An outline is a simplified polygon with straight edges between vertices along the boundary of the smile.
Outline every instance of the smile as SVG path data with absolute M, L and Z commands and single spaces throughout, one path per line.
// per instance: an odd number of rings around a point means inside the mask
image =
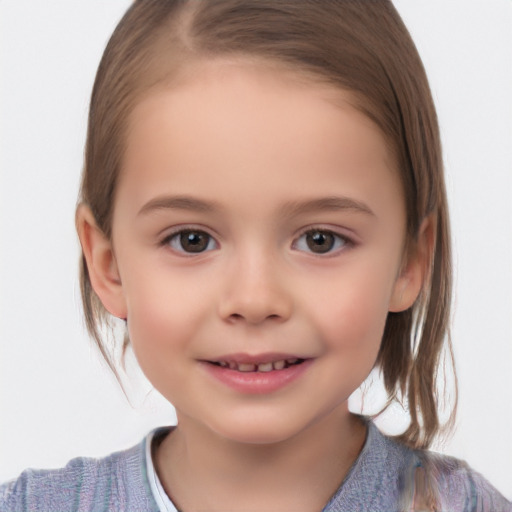
M 253 356 L 245 354 L 233 354 L 220 357 L 214 360 L 207 360 L 199 361 L 206 372 L 217 381 L 239 393 L 246 394 L 263 394 L 272 393 L 286 387 L 295 381 L 301 379 L 304 374 L 308 373 L 316 358 L 303 358 L 282 354 L 262 354 Z
M 290 358 L 288 359 L 282 359 L 274 361 L 263 362 L 257 363 L 229 361 L 212 361 L 211 363 L 217 366 L 228 369 L 240 372 L 270 372 L 276 370 L 283 370 L 295 365 L 299 365 L 305 361 L 304 359 L 296 358 Z

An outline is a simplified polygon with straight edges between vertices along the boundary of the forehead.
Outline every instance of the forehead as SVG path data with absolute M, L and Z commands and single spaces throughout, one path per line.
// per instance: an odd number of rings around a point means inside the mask
M 374 148 L 366 147 L 366 154 L 373 150 L 378 151 L 380 156 L 388 157 L 388 149 L 384 143 L 384 139 L 376 124 L 357 108 L 363 102 L 359 94 L 337 87 L 318 75 L 298 69 L 294 66 L 250 56 L 240 56 L 231 58 L 217 57 L 209 60 L 199 59 L 180 67 L 168 78 L 146 92 L 136 104 L 127 121 L 128 143 L 133 142 L 134 131 L 141 130 L 145 123 L 165 119 L 169 123 L 180 124 L 184 128 L 193 124 L 196 129 L 202 126 L 208 128 L 208 120 L 213 120 L 217 129 L 227 126 L 234 117 L 242 118 L 246 127 L 251 126 L 261 132 L 261 124 L 275 122 L 280 118 L 288 133 L 301 130 L 306 131 L 310 125 L 312 130 L 318 130 L 320 124 L 327 128 L 328 118 L 340 121 L 340 113 L 351 116 L 360 127 L 364 126 L 367 135 L 373 135 Z M 356 139 L 358 126 L 354 123 L 350 130 Z
M 129 119 L 124 157 L 119 185 L 121 189 L 130 187 L 140 202 L 155 193 L 155 187 L 166 186 L 175 189 L 211 182 L 210 192 L 222 194 L 222 183 L 242 197 L 266 183 L 269 190 L 278 191 L 278 182 L 288 183 L 289 193 L 307 194 L 313 183 L 324 196 L 340 178 L 340 170 L 349 170 L 368 186 L 379 186 L 374 173 L 379 173 L 381 181 L 392 181 L 394 186 L 398 181 L 396 169 L 385 139 L 376 124 L 354 107 L 356 99 L 352 94 L 289 69 L 256 61 L 233 59 L 197 63 L 188 67 L 170 82 L 152 91 L 136 105 Z

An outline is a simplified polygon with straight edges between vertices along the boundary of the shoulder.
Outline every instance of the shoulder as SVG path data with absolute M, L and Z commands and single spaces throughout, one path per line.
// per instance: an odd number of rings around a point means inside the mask
M 507 500 L 479 473 L 474 470 L 464 461 L 451 457 L 432 452 L 418 452 L 419 466 L 424 470 L 424 480 L 428 483 L 438 497 L 438 501 L 442 506 L 442 510 L 456 510 L 476 512 L 512 512 L 512 504 Z
M 0 486 L 0 510 L 7 512 L 14 511 L 19 512 L 27 510 L 73 510 L 81 512 L 106 510 L 127 510 L 150 511 L 156 510 L 147 478 L 145 460 L 145 439 L 141 443 L 127 450 L 114 453 L 106 457 L 98 459 L 90 458 L 74 458 L 64 468 L 52 470 L 41 470 L 27 469 L 18 478 Z
M 382 434 L 372 421 L 368 421 L 368 433 L 366 442 L 361 453 L 340 487 L 323 512 L 360 511 L 434 510 L 456 512 L 512 512 L 512 505 L 478 473 L 474 471 L 464 462 L 454 458 L 427 451 L 414 450 L 392 438 Z
M 503 497 L 482 475 L 475 471 L 464 461 L 456 458 L 425 450 L 414 450 L 393 439 L 383 435 L 379 432 L 392 459 L 399 459 L 395 466 L 400 467 L 398 478 L 400 490 L 400 502 L 409 504 L 418 503 L 422 506 L 434 506 L 436 510 L 459 512 L 512 512 L 512 504 Z

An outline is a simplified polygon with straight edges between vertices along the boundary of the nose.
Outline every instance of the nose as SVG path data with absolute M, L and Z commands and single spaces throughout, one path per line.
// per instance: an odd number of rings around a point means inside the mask
M 257 325 L 267 321 L 284 322 L 290 317 L 292 310 L 292 298 L 290 286 L 285 283 L 284 273 L 272 258 L 260 253 L 238 258 L 225 273 L 223 293 L 219 305 L 219 313 L 222 319 L 231 323 L 243 322 L 253 325 Z

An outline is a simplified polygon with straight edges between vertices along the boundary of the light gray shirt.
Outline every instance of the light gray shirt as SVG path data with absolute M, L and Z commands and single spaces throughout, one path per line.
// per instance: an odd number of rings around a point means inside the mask
M 410 511 L 415 491 L 415 478 L 418 468 L 422 468 L 423 473 L 437 498 L 437 512 L 512 512 L 512 505 L 480 475 L 472 470 L 462 461 L 432 453 L 412 450 L 382 434 L 373 423 L 369 420 L 367 438 L 362 451 L 331 500 L 325 506 L 322 512 L 387 512 Z M 114 453 L 102 459 L 78 458 L 71 460 L 64 468 L 55 470 L 26 470 L 16 479 L 0 486 L 0 511 L 5 512 L 72 512 L 128 511 L 133 512 L 162 512 L 173 503 L 163 490 L 153 466 L 150 447 L 152 438 L 168 433 L 169 426 L 152 432 L 139 444 L 127 450 Z

